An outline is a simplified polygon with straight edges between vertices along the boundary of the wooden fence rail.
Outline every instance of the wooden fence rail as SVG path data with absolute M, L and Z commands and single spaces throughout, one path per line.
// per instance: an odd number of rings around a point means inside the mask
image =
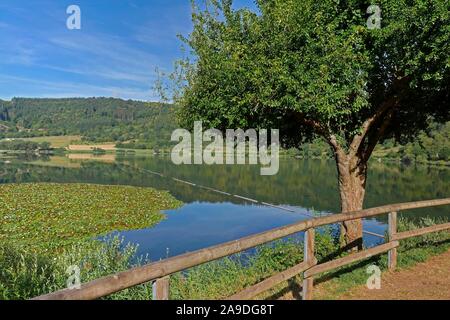
M 304 300 L 312 299 L 314 278 L 318 274 L 358 261 L 366 259 L 388 251 L 390 269 L 396 268 L 397 250 L 400 240 L 439 231 L 450 230 L 450 223 L 443 224 L 412 231 L 397 233 L 397 212 L 405 210 L 450 205 L 450 198 L 389 205 L 348 213 L 336 214 L 299 222 L 204 249 L 184 254 L 108 276 L 83 284 L 80 289 L 65 289 L 34 298 L 34 300 L 88 300 L 97 299 L 137 285 L 153 281 L 153 300 L 169 300 L 169 291 L 170 275 L 198 265 L 231 255 L 305 230 L 304 245 L 304 262 L 269 278 L 230 297 L 230 299 L 250 299 L 284 281 L 303 273 L 303 281 L 302 296 Z M 315 228 L 326 225 L 352 220 L 376 216 L 389 213 L 388 240 L 385 244 L 358 252 L 338 259 L 318 264 L 314 254 L 314 242 Z

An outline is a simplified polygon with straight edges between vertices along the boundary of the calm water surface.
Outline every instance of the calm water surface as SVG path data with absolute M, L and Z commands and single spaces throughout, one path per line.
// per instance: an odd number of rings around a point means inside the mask
M 53 157 L 48 159 L 11 159 L 6 163 L 0 159 L 0 183 L 50 182 L 81 183 L 146 186 L 170 191 L 173 195 L 185 203 L 180 209 L 166 211 L 167 218 L 152 228 L 118 233 L 127 241 L 139 245 L 138 254 L 148 254 L 152 261 L 217 244 L 320 215 L 331 214 L 340 211 L 335 166 L 332 161 L 281 159 L 279 173 L 275 176 L 267 177 L 259 176 L 259 166 L 174 166 L 168 157 L 107 157 L 98 161 L 71 160 L 64 157 Z M 450 197 L 450 170 L 446 168 L 419 167 L 396 164 L 387 165 L 374 162 L 370 167 L 365 208 L 392 203 Z M 405 212 L 403 216 L 414 219 L 426 216 L 450 216 L 450 206 Z M 364 221 L 365 230 L 383 234 L 385 230 L 386 216 Z M 290 211 L 254 203 L 199 187 L 199 185 L 286 208 Z M 383 240 L 366 234 L 364 241 L 368 245 L 373 245 Z M 196 186 L 179 182 L 172 178 L 193 182 Z

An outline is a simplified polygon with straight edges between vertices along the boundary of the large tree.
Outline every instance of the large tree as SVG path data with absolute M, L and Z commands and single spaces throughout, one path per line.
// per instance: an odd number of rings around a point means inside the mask
M 256 0 L 257 10 L 233 9 L 232 0 L 208 0 L 201 8 L 194 5 L 193 32 L 184 40 L 190 49 L 190 59 L 182 63 L 182 89 L 176 100 L 181 107 L 180 118 L 184 126 L 191 126 L 195 120 L 202 120 L 206 126 L 222 129 L 229 128 L 279 128 L 284 146 L 297 146 L 318 136 L 325 140 L 333 150 L 337 166 L 342 212 L 362 210 L 366 187 L 368 161 L 376 145 L 385 138 L 393 137 L 399 140 L 411 139 L 420 130 L 426 128 L 430 121 L 449 120 L 450 21 L 449 14 L 449 0 L 305 0 Z M 347 245 L 361 244 L 362 234 L 361 220 L 343 223 L 342 234 Z M 368 28 L 367 21 L 371 14 L 366 12 L 371 4 L 377 4 L 381 10 L 381 28 Z

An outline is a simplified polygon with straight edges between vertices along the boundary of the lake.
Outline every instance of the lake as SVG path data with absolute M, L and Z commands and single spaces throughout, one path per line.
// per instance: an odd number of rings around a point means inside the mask
M 169 191 L 185 203 L 180 209 L 166 211 L 167 218 L 152 228 L 118 233 L 126 241 L 139 245 L 138 254 L 148 255 L 150 259 L 157 260 L 232 240 L 316 216 L 340 212 L 335 165 L 333 161 L 317 160 L 301 160 L 287 157 L 280 159 L 280 170 L 276 176 L 260 176 L 259 166 L 227 165 L 217 166 L 195 165 L 175 166 L 167 156 L 133 157 L 108 155 L 92 160 L 90 155 L 78 156 L 70 158 L 62 156 L 51 157 L 46 159 L 29 157 L 0 159 L 0 183 L 48 182 L 146 186 Z M 370 165 L 365 208 L 394 203 L 450 197 L 450 170 L 444 167 L 406 166 L 395 163 L 384 164 L 373 161 Z M 411 219 L 418 219 L 425 216 L 448 217 L 450 213 L 449 206 L 443 207 L 414 210 L 400 214 Z M 364 230 L 381 234 L 385 233 L 387 217 L 382 216 L 364 221 Z M 364 243 L 369 246 L 382 242 L 381 238 L 365 234 Z

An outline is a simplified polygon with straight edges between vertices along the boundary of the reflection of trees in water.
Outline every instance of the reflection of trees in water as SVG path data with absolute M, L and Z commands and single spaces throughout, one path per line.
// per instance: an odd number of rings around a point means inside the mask
M 175 166 L 169 160 L 160 158 L 136 158 L 128 159 L 132 165 L 158 172 L 206 186 L 211 187 L 234 194 L 276 204 L 288 204 L 311 208 L 313 207 L 318 210 L 331 210 L 338 202 L 338 197 L 335 179 L 335 168 L 328 162 L 298 161 L 289 159 L 281 160 L 279 173 L 274 176 L 260 176 L 260 166 L 223 165 L 219 166 Z M 327 199 L 320 205 L 317 200 L 321 195 L 317 194 L 317 190 L 321 190 L 321 194 Z M 328 181 L 326 177 L 333 178 Z
M 279 173 L 274 176 L 260 176 L 259 166 L 176 166 L 167 158 L 154 157 L 140 158 L 126 158 L 127 165 L 90 162 L 83 163 L 81 168 L 65 168 L 45 167 L 20 164 L 10 164 L 1 169 L 0 183 L 17 182 L 79 182 L 109 184 L 123 184 L 154 187 L 159 189 L 170 190 L 173 195 L 184 202 L 201 201 L 218 202 L 223 201 L 243 203 L 238 199 L 217 194 L 209 191 L 175 182 L 171 180 L 137 170 L 133 167 L 143 168 L 210 187 L 262 201 L 278 204 L 286 204 L 319 210 L 335 212 L 339 211 L 339 201 L 336 183 L 336 170 L 334 164 L 329 161 L 281 159 Z M 402 166 L 395 164 L 372 163 L 369 177 L 365 207 L 371 207 L 385 204 L 448 197 L 450 196 L 450 171 L 426 167 Z M 416 210 L 414 215 L 430 213 L 443 216 L 446 208 L 442 208 Z
M 0 184 L 5 183 L 49 182 L 64 183 L 91 183 L 117 185 L 116 184 L 152 187 L 163 190 L 168 190 L 179 199 L 185 202 L 190 202 L 198 200 L 214 202 L 225 201 L 223 196 L 183 184 L 177 183 L 169 179 L 141 172 L 131 167 L 118 164 L 109 164 L 93 162 L 85 162 L 78 168 L 55 167 L 24 164 L 10 164 L 3 166 L 0 171 Z M 239 204 L 243 201 L 235 201 Z

